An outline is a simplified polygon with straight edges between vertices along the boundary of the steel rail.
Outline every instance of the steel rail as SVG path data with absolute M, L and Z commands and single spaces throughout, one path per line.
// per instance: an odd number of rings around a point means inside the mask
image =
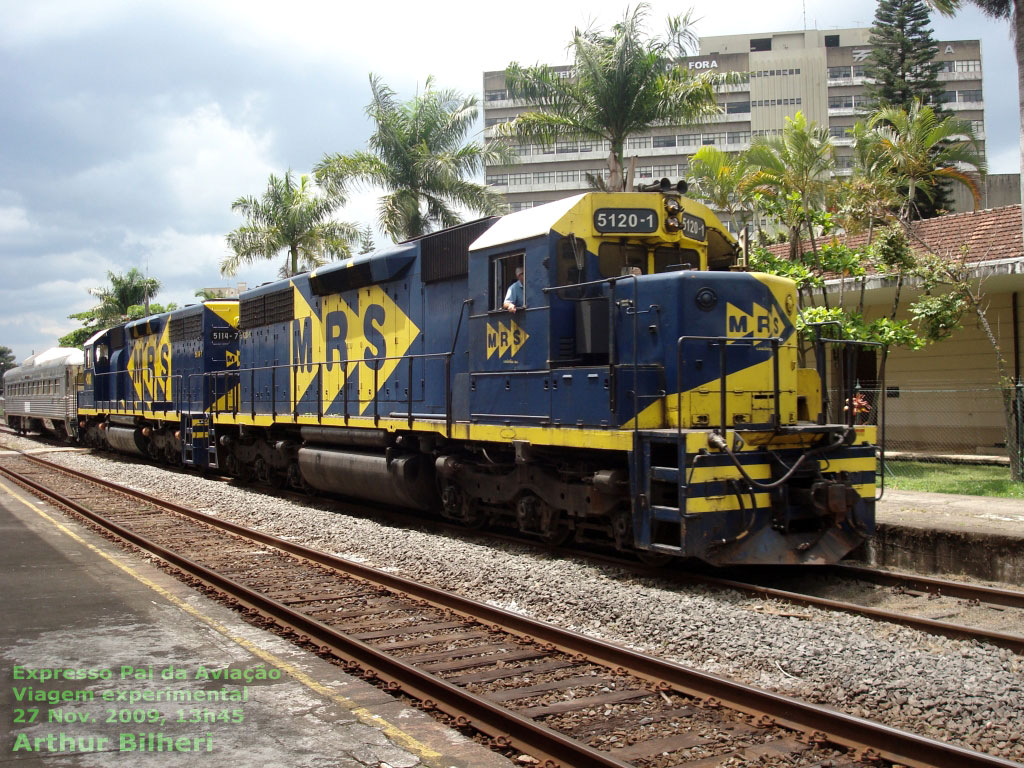
M 328 554 L 183 507 L 31 456 L 32 461 L 169 509 L 210 526 L 271 546 L 297 557 L 378 584 L 485 623 L 497 624 L 506 630 L 570 654 L 582 654 L 607 667 L 620 667 L 635 675 L 688 695 L 713 699 L 733 709 L 753 715 L 769 714 L 777 724 L 810 734 L 812 739 L 822 739 L 900 764 L 924 768 L 1024 768 L 1022 764 L 931 739 L 783 695 L 765 691 L 659 659 L 516 614 Z M 348 638 L 321 623 L 274 602 L 110 522 L 87 510 L 81 513 L 96 521 L 141 546 L 177 565 L 191 569 L 194 565 L 216 588 L 230 593 L 243 603 L 266 604 L 278 620 L 322 641 L 331 651 L 378 668 L 381 678 L 393 675 L 406 691 L 416 690 L 432 702 L 452 694 L 473 726 L 486 733 L 489 728 L 507 731 L 516 747 L 535 756 L 540 750 L 566 765 L 625 766 L 607 754 L 584 746 L 526 718 L 519 717 L 476 696 L 377 651 L 367 644 Z M 85 508 L 28 480 L 28 484 L 78 512 Z M 493 723 L 509 714 L 519 719 L 513 727 Z M 581 747 L 588 752 L 582 763 L 569 756 Z
M 831 572 L 842 577 L 863 580 L 885 586 L 895 586 L 922 592 L 968 600 L 975 600 L 982 603 L 1016 608 L 1024 610 L 1024 591 L 958 582 L 924 576 L 904 574 L 868 567 L 841 563 L 824 567 L 827 572 Z
M 675 574 L 672 578 L 687 582 L 691 582 L 740 591 L 755 596 L 781 600 L 792 604 L 838 611 L 859 615 L 875 620 L 898 624 L 930 633 L 960 639 L 966 639 L 989 643 L 1011 650 L 1019 654 L 1024 654 L 1024 635 L 1016 635 L 903 614 L 853 603 L 799 593 L 742 581 L 698 574 Z

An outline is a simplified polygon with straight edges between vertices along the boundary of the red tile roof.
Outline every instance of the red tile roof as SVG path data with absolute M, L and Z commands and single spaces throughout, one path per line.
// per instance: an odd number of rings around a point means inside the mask
M 949 214 L 917 222 L 913 226 L 916 233 L 936 254 L 959 253 L 961 246 L 968 246 L 967 261 L 972 263 L 1024 257 L 1024 243 L 1022 239 L 1022 225 L 1021 204 L 972 212 Z M 837 236 L 839 241 L 855 248 L 864 245 L 868 236 L 864 233 L 847 239 L 844 235 Z M 776 256 L 787 258 L 790 246 L 786 243 L 770 246 L 769 250 Z M 923 246 L 915 239 L 911 239 L 912 250 L 920 250 Z M 810 252 L 811 246 L 809 241 L 803 241 L 803 251 Z M 818 238 L 819 246 L 830 239 Z

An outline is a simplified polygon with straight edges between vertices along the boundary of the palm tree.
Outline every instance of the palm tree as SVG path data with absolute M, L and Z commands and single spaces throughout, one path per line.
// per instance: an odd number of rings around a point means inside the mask
M 223 276 L 233 276 L 242 264 L 272 259 L 282 251 L 287 251 L 288 258 L 281 271 L 284 277 L 300 274 L 300 265 L 305 270 L 314 268 L 333 258 L 344 258 L 350 254 L 349 243 L 357 239 L 358 233 L 353 225 L 333 220 L 331 216 L 343 201 L 341 194 L 320 194 L 316 192 L 308 175 L 300 175 L 297 182 L 292 170 L 288 170 L 283 177 L 269 176 L 267 188 L 261 197 L 240 197 L 232 203 L 232 210 L 245 216 L 246 223 L 226 236 L 226 241 L 232 252 L 221 261 L 220 271 Z
M 799 110 L 793 118 L 787 117 L 781 136 L 756 137 L 747 153 L 747 161 L 751 169 L 742 186 L 749 193 L 759 194 L 774 202 L 783 219 L 782 223 L 789 227 L 791 259 L 797 257 L 803 227 L 807 228 L 813 251 L 817 254 L 817 246 L 810 213 L 811 207 L 823 205 L 830 174 L 835 166 L 832 141 L 826 129 L 807 119 Z
M 735 231 L 739 231 L 742 224 L 746 223 L 750 213 L 750 200 L 743 190 L 743 183 L 749 171 L 745 155 L 737 153 L 727 153 L 713 146 L 704 146 L 694 154 L 689 167 L 689 176 L 692 181 L 690 188 L 690 196 L 706 201 L 714 209 L 726 212 L 732 221 Z
M 110 286 L 93 289 L 89 292 L 99 298 L 102 303 L 93 310 L 96 319 L 100 325 L 108 326 L 127 320 L 131 314 L 130 309 L 135 306 L 144 306 L 148 309 L 149 301 L 159 292 L 161 285 L 157 278 L 147 277 L 139 270 L 134 267 L 124 274 L 107 273 Z
M 930 199 L 941 181 L 949 179 L 962 183 L 972 192 L 976 209 L 981 197 L 976 178 L 969 169 L 982 174 L 986 171 L 984 160 L 978 150 L 970 125 L 951 117 L 940 120 L 932 108 L 915 100 L 909 112 L 897 107 L 886 107 L 879 109 L 871 115 L 867 125 L 875 132 L 877 158 L 890 174 L 897 176 L 907 192 L 900 209 L 900 219 L 906 222 L 915 216 L 916 209 L 915 200 L 918 192 Z
M 406 103 L 399 103 L 394 92 L 371 73 L 370 82 L 373 98 L 365 110 L 375 123 L 375 129 L 369 141 L 370 151 L 326 155 L 314 169 L 318 181 L 332 192 L 342 191 L 351 182 L 383 187 L 388 192 L 379 200 L 379 222 L 381 229 L 396 241 L 423 235 L 438 227 L 454 226 L 462 221 L 454 208 L 461 207 L 483 214 L 501 213 L 504 207 L 503 200 L 483 185 L 466 180 L 485 164 L 511 162 L 512 154 L 506 146 L 465 141 L 477 118 L 478 104 L 475 97 L 464 97 L 452 90 L 434 90 L 432 77 L 427 79 L 424 91 Z
M 624 148 L 628 137 L 658 124 L 691 124 L 720 111 L 715 100 L 715 85 L 738 80 L 735 75 L 696 74 L 679 66 L 678 57 L 687 53 L 694 43 L 690 14 L 670 18 L 666 37 L 645 38 L 643 26 L 649 7 L 641 2 L 606 34 L 597 29 L 575 30 L 570 47 L 575 61 L 569 78 L 542 65 L 525 68 L 514 62 L 506 69 L 506 83 L 510 97 L 527 99 L 542 106 L 539 110 L 520 113 L 513 121 L 495 126 L 496 135 L 549 146 L 559 140 L 569 141 L 588 140 L 609 142 L 607 189 L 624 190 Z

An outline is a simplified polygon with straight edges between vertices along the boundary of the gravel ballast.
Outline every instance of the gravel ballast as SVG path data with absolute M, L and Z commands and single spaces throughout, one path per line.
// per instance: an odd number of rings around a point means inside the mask
M 332 510 L 330 502 L 296 503 L 191 473 L 173 472 L 103 455 L 59 452 L 46 454 L 46 459 L 263 531 L 505 608 L 669 659 L 680 664 L 814 702 L 903 729 L 1017 761 L 1024 761 L 1021 723 L 1024 718 L 1024 660 L 1011 651 L 973 642 L 938 637 L 856 616 L 750 598 L 737 593 L 696 586 L 669 586 L 633 576 L 617 568 L 563 559 L 511 545 L 396 527 Z M 38 444 L 4 434 L 2 442 L 12 448 L 39 448 Z

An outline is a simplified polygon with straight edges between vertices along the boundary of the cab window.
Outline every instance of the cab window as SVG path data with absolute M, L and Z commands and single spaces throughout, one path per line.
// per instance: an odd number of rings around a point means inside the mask
M 647 273 L 647 247 L 641 244 L 619 243 L 606 242 L 600 245 L 598 251 L 599 270 L 602 277 L 606 278 L 617 277 L 628 274 L 633 267 L 639 268 L 643 273 Z
M 489 305 L 490 311 L 501 311 L 506 293 L 511 285 L 516 279 L 516 268 L 524 265 L 524 254 L 520 253 L 505 255 L 494 258 L 491 263 L 491 272 Z M 524 306 L 528 305 L 524 279 Z

